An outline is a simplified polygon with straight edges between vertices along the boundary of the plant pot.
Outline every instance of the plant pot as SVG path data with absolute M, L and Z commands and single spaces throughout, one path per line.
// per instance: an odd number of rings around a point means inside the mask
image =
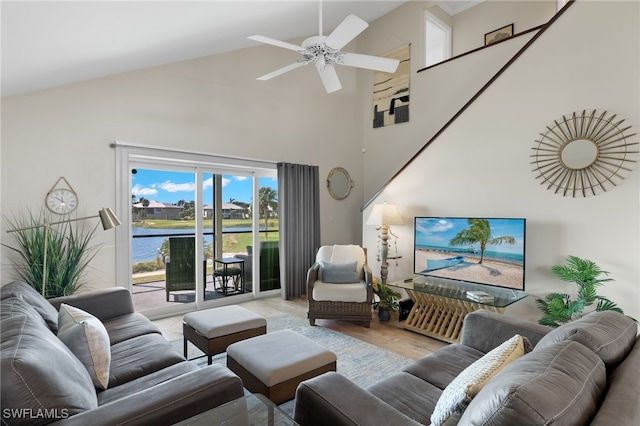
M 378 308 L 378 315 L 379 319 L 381 322 L 385 322 L 389 321 L 390 317 L 390 312 L 388 309 L 384 308 Z

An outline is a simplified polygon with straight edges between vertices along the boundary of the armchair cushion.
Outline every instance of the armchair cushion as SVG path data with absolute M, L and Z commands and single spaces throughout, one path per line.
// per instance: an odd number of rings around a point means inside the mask
M 356 283 L 360 281 L 357 272 L 357 261 L 346 263 L 333 263 L 320 261 L 319 280 L 328 283 L 341 284 Z
M 366 262 L 366 257 L 363 248 L 357 245 L 334 245 L 332 246 L 322 246 L 318 251 L 316 258 L 316 262 L 328 262 L 336 264 L 341 264 L 355 261 L 357 262 L 356 269 L 358 271 L 360 280 L 364 279 L 363 267 Z
M 367 289 L 364 282 L 348 284 L 336 284 L 317 281 L 313 287 L 313 300 L 320 301 L 358 302 L 359 303 L 367 301 Z

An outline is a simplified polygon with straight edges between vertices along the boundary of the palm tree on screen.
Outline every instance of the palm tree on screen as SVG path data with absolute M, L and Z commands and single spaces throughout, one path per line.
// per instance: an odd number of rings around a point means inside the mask
M 491 227 L 487 219 L 469 219 L 468 222 L 470 226 L 468 228 L 460 230 L 449 242 L 449 246 L 471 245 L 476 243 L 480 244 L 481 255 L 479 264 L 483 264 L 484 253 L 487 244 L 496 245 L 505 243 L 508 244 L 515 244 L 515 238 L 511 236 L 492 237 Z

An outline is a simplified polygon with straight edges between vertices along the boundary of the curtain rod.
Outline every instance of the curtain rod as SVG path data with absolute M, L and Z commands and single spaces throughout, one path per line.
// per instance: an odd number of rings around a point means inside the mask
M 276 166 L 278 162 L 274 161 L 260 160 L 252 158 L 234 156 L 215 154 L 206 152 L 186 150 L 182 150 L 173 148 L 155 146 L 118 141 L 115 141 L 109 144 L 109 148 L 130 148 L 153 151 L 159 151 L 180 154 L 200 155 L 222 159 L 253 162 L 254 163 L 272 166 Z

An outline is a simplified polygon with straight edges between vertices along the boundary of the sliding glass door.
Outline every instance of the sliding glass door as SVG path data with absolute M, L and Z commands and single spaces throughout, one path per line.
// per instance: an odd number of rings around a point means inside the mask
M 118 269 L 130 265 L 128 278 L 133 296 L 135 310 L 156 317 L 194 309 L 200 306 L 227 304 L 248 299 L 266 292 L 276 293 L 280 286 L 278 248 L 277 183 L 275 170 L 226 167 L 219 164 L 185 165 L 183 161 L 139 159 L 128 154 L 119 159 L 127 166 L 129 176 L 127 187 L 120 190 L 119 200 L 130 199 L 126 213 L 122 215 L 123 207 L 119 208 L 120 216 L 129 218 L 129 226 L 126 232 L 128 255 L 118 257 Z

